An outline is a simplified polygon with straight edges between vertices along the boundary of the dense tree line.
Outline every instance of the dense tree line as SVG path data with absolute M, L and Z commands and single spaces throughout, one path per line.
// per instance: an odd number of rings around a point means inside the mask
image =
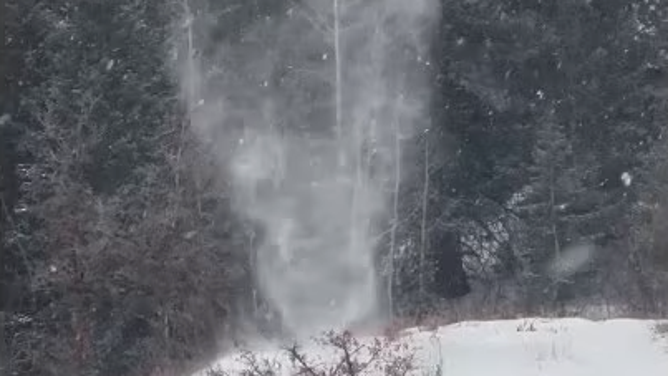
M 191 176 L 188 164 L 200 163 L 187 135 L 180 131 L 186 126 L 173 81 L 165 65 L 173 9 L 169 4 L 101 1 L 65 2 L 19 2 L 6 6 L 16 16 L 6 38 L 9 78 L 7 119 L 3 124 L 3 153 L 11 154 L 3 162 L 3 199 L 3 297 L 4 327 L 9 369 L 24 374 L 144 374 L 171 359 L 183 364 L 217 348 L 216 341 L 225 327 L 220 325 L 233 315 L 235 289 L 243 276 L 242 244 L 235 238 L 240 231 L 229 221 L 228 204 L 213 186 L 219 184 L 201 168 L 198 176 Z
M 250 25 L 287 10 L 292 1 L 208 1 L 5 0 L 0 11 L 3 43 L 0 48 L 0 369 L 2 375 L 145 375 L 163 369 L 186 369 L 220 351 L 244 321 L 261 324 L 253 285 L 252 256 L 263 229 L 234 213 L 228 178 L 220 172 L 210 149 L 190 134 L 188 110 L 170 68 L 175 31 L 183 27 L 184 11 L 205 13 L 209 25 L 193 31 L 209 43 L 240 43 Z M 668 241 L 665 237 L 667 147 L 665 136 L 668 93 L 667 3 L 660 1 L 596 0 L 476 1 L 442 0 L 441 20 L 431 50 L 433 89 L 429 125 L 405 142 L 405 173 L 400 192 L 397 240 L 401 247 L 394 285 L 396 313 L 408 315 L 440 308 L 463 296 L 482 296 L 481 305 L 510 307 L 517 313 L 566 312 L 570 303 L 608 304 L 635 314 L 665 314 Z M 390 238 L 382 239 L 377 253 L 385 257 Z M 198 58 L 211 59 L 214 52 L 203 48 Z M 576 268 L 558 264 L 584 258 Z M 288 99 L 307 101 L 310 94 Z
M 611 299 L 634 310 L 659 309 L 660 283 L 652 279 L 661 274 L 653 258 L 664 252 L 652 239 L 638 233 L 662 210 L 647 198 L 647 183 L 654 185 L 653 167 L 662 164 L 656 159 L 665 121 L 665 43 L 659 39 L 666 23 L 658 21 L 666 11 L 660 2 L 593 1 L 531 2 L 444 2 L 440 33 L 435 48 L 437 89 L 431 136 L 414 140 L 424 148 L 451 147 L 448 156 L 420 161 L 429 170 L 428 223 L 435 229 L 429 239 L 434 261 L 448 272 L 432 275 L 441 280 L 435 284 L 443 297 L 465 295 L 473 284 L 491 285 L 501 301 L 512 300 L 529 311 L 582 298 L 603 301 Z M 576 244 L 587 244 L 594 255 L 577 273 L 556 277 L 547 274 L 546 266 Z M 416 186 L 407 186 L 405 213 L 411 213 L 422 198 L 423 179 L 415 178 Z M 418 237 L 422 219 L 414 215 L 410 231 Z M 405 283 L 417 289 L 413 270 L 409 270 Z M 448 230 L 456 235 L 443 237 Z

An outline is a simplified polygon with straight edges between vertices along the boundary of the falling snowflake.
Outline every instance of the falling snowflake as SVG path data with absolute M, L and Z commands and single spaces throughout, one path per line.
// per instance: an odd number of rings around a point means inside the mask
M 623 172 L 620 177 L 620 178 L 625 186 L 627 187 L 631 185 L 632 181 L 632 176 L 627 172 Z

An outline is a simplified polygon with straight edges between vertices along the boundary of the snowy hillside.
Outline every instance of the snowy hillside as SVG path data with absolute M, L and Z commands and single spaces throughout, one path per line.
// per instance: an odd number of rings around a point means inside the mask
M 524 319 L 518 320 L 487 322 L 468 322 L 447 326 L 434 331 L 406 330 L 390 346 L 393 353 L 415 354 L 414 363 L 417 368 L 413 374 L 420 375 L 474 376 L 494 375 L 499 376 L 627 376 L 635 374 L 645 376 L 664 376 L 668 374 L 668 340 L 655 332 L 657 322 L 634 320 L 616 320 L 596 322 L 579 319 Z M 294 375 L 294 369 L 285 350 L 256 353 L 257 359 L 267 360 L 279 375 Z M 341 357 L 334 354 L 335 350 L 312 344 L 301 352 L 307 355 L 310 364 L 336 364 Z M 243 361 L 243 355 L 237 354 L 219 360 L 213 367 L 230 376 L 248 368 Z M 360 338 L 359 342 L 372 343 L 375 338 Z M 370 375 L 383 374 L 369 369 L 365 374 Z M 206 376 L 205 370 L 195 376 Z

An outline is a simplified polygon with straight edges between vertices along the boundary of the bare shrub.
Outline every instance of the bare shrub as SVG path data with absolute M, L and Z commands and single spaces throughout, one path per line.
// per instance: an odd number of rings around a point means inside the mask
M 296 344 L 282 348 L 282 355 L 288 361 L 282 363 L 277 359 L 267 359 L 247 351 L 241 353 L 238 358 L 245 368 L 242 372 L 231 373 L 220 368 L 213 368 L 208 371 L 207 376 L 272 376 L 280 374 L 286 374 L 298 376 L 355 376 L 372 375 L 405 376 L 416 370 L 414 353 L 407 343 L 396 341 L 390 338 L 374 338 L 367 340 L 360 340 L 348 331 L 339 333 L 332 331 L 326 333 L 314 342 L 327 354 L 324 358 L 321 352 L 317 354 Z M 289 364 L 290 370 L 282 370 Z
M 662 321 L 657 323 L 656 323 L 653 328 L 654 334 L 655 332 L 658 336 L 663 337 L 668 339 L 668 321 Z

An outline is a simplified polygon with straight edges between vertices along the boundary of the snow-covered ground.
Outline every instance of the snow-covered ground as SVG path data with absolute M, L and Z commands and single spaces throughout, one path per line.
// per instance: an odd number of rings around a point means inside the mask
M 582 319 L 522 319 L 518 320 L 479 322 L 465 322 L 440 328 L 434 331 L 406 330 L 389 346 L 394 354 L 415 354 L 416 375 L 471 376 L 495 375 L 500 376 L 626 376 L 634 375 L 651 376 L 668 376 L 668 339 L 655 333 L 656 321 L 616 320 L 595 322 Z M 255 352 L 257 358 L 271 361 L 278 375 L 291 375 L 295 373 L 286 351 L 265 351 Z M 308 356 L 310 364 L 337 363 L 340 359 L 335 349 L 312 344 L 305 345 L 303 352 Z M 218 360 L 214 366 L 228 375 L 236 375 L 249 368 L 238 353 Z M 358 338 L 361 343 L 373 343 L 374 337 Z M 370 370 L 365 375 L 383 375 L 381 372 Z M 195 376 L 204 376 L 207 372 L 203 371 Z

